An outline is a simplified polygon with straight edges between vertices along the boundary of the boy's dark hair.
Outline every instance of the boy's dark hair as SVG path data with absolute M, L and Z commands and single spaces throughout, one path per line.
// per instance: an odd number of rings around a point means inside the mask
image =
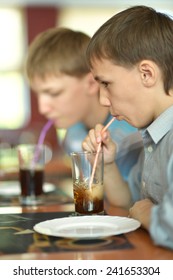
M 101 60 L 99 59 L 105 58 L 110 60 L 115 64 L 127 67 L 132 67 L 144 59 L 152 60 L 158 65 L 162 72 L 165 92 L 168 93 L 169 89 L 173 87 L 173 21 L 170 16 L 156 11 L 152 8 L 144 6 L 134 6 L 113 16 L 99 28 L 92 38 L 87 49 L 87 58 L 90 66 L 92 69 L 92 63 L 95 58 Z

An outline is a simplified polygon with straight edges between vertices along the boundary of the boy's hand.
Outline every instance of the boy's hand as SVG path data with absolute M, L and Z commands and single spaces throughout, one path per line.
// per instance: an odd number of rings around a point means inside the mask
M 153 204 L 151 200 L 149 199 L 142 199 L 144 200 L 137 201 L 129 210 L 129 217 L 136 219 L 141 222 L 141 224 L 145 229 L 149 230 L 150 222 L 151 210 L 153 206 Z
M 82 148 L 87 151 L 94 152 L 96 152 L 99 144 L 101 141 L 104 153 L 104 161 L 106 164 L 111 163 L 115 161 L 116 147 L 116 145 L 112 140 L 110 136 L 110 134 L 108 130 L 104 132 L 102 132 L 102 130 L 104 126 L 100 124 L 96 125 L 95 129 L 91 129 L 88 134 L 84 140 L 82 144 Z

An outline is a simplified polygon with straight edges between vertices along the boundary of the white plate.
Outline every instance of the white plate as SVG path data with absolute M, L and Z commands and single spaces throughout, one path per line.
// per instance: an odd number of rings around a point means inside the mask
M 0 195 L 7 196 L 16 196 L 20 195 L 21 191 L 20 187 L 20 183 L 17 181 L 4 181 L 0 182 Z M 50 192 L 55 190 L 55 186 L 53 184 L 49 183 L 44 183 L 43 187 L 43 191 L 46 193 Z
M 78 216 L 72 217 L 61 218 L 50 220 L 45 221 L 39 223 L 34 226 L 34 230 L 39 233 L 58 237 L 75 238 L 85 239 L 89 239 L 105 237 L 124 233 L 129 232 L 135 230 L 140 226 L 140 222 L 136 220 L 130 218 L 115 216 Z

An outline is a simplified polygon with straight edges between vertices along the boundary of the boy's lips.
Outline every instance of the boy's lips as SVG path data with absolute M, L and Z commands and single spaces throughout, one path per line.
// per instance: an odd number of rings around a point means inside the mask
M 112 115 L 118 120 L 123 120 L 124 119 L 123 116 L 117 115 Z

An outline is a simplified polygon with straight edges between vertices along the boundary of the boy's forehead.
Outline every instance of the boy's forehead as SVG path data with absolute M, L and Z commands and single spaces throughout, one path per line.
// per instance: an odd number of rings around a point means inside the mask
M 48 74 L 44 76 L 36 75 L 30 80 L 30 84 L 32 88 L 36 91 L 47 91 L 55 89 L 59 90 L 67 87 L 75 81 L 76 81 L 77 78 L 74 76 L 69 75 L 64 73 L 60 73 L 56 75 L 54 74 Z
M 94 61 L 92 63 L 92 68 L 91 70 L 95 78 L 97 76 L 98 78 L 102 78 L 102 76 L 103 76 L 111 71 L 114 66 L 115 68 L 115 64 L 113 64 L 110 60 L 106 59 L 94 59 Z
M 33 81 L 31 82 L 40 81 L 45 81 L 43 82 L 47 81 L 54 80 L 58 78 L 62 78 L 61 77 L 66 74 L 63 74 L 63 73 L 59 71 L 55 72 L 51 71 L 53 72 L 36 73 L 33 75 L 31 80 Z
M 35 88 L 35 87 L 39 86 L 38 87 L 42 86 L 40 87 L 52 87 L 54 85 L 58 85 L 58 81 L 61 81 L 63 76 L 63 74 L 57 74 L 57 75 L 49 73 L 50 74 L 42 75 L 34 75 L 30 81 L 31 87 Z

